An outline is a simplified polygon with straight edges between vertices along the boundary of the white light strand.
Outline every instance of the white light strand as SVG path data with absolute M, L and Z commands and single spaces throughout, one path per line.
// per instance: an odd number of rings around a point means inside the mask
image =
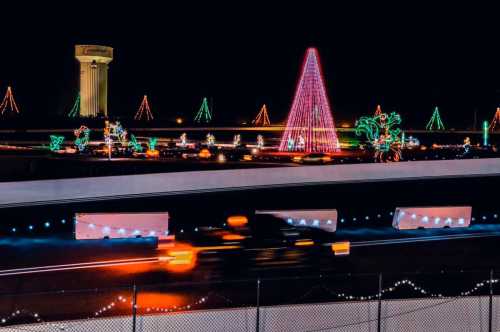
M 410 280 L 406 279 L 401 280 L 397 281 L 390 287 L 385 288 L 381 290 L 381 294 L 375 294 L 364 296 L 360 296 L 348 295 L 344 293 L 337 293 L 324 286 L 332 295 L 345 300 L 368 300 L 377 299 L 380 295 L 395 292 L 399 288 L 405 286 L 411 287 L 414 291 L 420 293 L 429 297 L 436 297 L 441 298 L 446 297 L 440 293 L 433 293 L 419 286 L 414 282 Z M 460 294 L 462 296 L 467 296 L 490 284 L 490 279 L 485 281 L 477 282 L 474 287 L 466 291 L 462 291 Z M 499 279 L 492 279 L 491 284 L 495 284 L 499 282 Z
M 84 222 L 75 220 L 75 224 L 82 224 L 86 225 L 90 228 L 93 229 L 97 228 L 101 230 L 104 235 L 108 234 L 114 231 L 116 233 L 123 235 L 129 234 L 132 235 L 156 236 L 161 234 L 168 235 L 168 230 L 154 229 L 126 228 L 128 227 L 115 227 L 99 224 Z
M 110 304 L 104 306 L 100 309 L 94 313 L 94 317 L 98 317 L 105 313 L 106 312 L 112 309 L 116 306 L 116 303 L 125 303 L 127 302 L 127 298 L 121 295 L 117 297 L 116 301 L 113 301 L 109 303 Z M 88 317 L 89 319 L 93 317 Z
M 3 324 L 7 324 L 14 319 L 18 317 L 27 317 L 25 316 L 32 318 L 38 322 L 44 322 L 43 320 L 38 313 L 29 311 L 29 310 L 24 309 L 20 309 L 12 312 L 11 314 L 0 319 L 0 324 L 5 325 Z
M 208 300 L 208 295 L 204 297 L 203 297 L 192 303 L 181 306 L 163 307 L 148 307 L 144 308 L 147 313 L 158 312 L 165 312 L 163 313 L 172 312 L 185 311 L 189 310 L 193 307 L 204 303 Z

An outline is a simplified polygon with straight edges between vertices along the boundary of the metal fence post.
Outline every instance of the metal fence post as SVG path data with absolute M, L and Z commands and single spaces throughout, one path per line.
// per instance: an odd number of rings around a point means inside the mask
M 489 286 L 489 325 L 488 331 L 491 332 L 493 331 L 493 269 L 490 269 Z
M 260 330 L 260 281 L 261 283 L 260 278 L 257 279 L 256 300 L 256 332 L 259 332 Z
M 134 283 L 133 287 L 133 291 L 132 310 L 132 324 L 133 324 L 132 328 L 132 332 L 136 332 L 136 324 L 137 306 L 137 288 L 135 283 Z
M 377 331 L 380 332 L 381 332 L 381 319 L 382 301 L 382 273 L 379 273 L 378 284 L 378 304 L 377 327 Z

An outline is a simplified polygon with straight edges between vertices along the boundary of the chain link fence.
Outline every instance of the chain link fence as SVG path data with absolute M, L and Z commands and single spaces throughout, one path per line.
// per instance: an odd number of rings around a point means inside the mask
M 272 331 L 305 332 L 333 331 L 337 332 L 414 331 L 497 331 L 500 327 L 500 284 L 493 271 L 420 274 L 351 274 L 326 276 L 207 282 L 174 283 L 136 287 L 48 292 L 5 294 L 0 295 L 0 332 L 29 331 L 121 331 L 125 332 L 182 331 L 245 331 L 268 332 Z

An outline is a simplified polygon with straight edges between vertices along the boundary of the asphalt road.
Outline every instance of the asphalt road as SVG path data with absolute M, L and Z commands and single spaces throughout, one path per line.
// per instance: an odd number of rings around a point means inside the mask
M 131 314 L 132 286 L 138 286 L 137 306 L 138 314 L 245 306 L 253 305 L 256 296 L 255 278 L 264 278 L 261 287 L 262 304 L 281 304 L 305 301 L 332 301 L 331 294 L 324 292 L 345 292 L 349 294 L 376 294 L 379 272 L 384 273 L 384 285 L 391 286 L 395 281 L 409 278 L 423 285 L 433 285 L 436 291 L 462 291 L 474 283 L 487 277 L 490 268 L 499 268 L 500 255 L 497 249 L 500 225 L 477 225 L 467 229 L 426 230 L 399 232 L 390 228 L 374 229 L 345 229 L 335 237 L 352 240 L 350 256 L 334 256 L 328 247 L 285 247 L 220 249 L 206 248 L 198 253 L 198 259 L 194 269 L 186 273 L 176 273 L 169 271 L 167 263 L 160 259 L 170 247 L 160 242 L 159 251 L 151 239 L 137 239 L 112 241 L 76 241 L 56 239 L 1 239 L 0 244 L 1 256 L 0 285 L 0 319 L 7 319 L 3 325 L 29 322 L 74 319 Z
M 500 225 L 475 225 L 468 229 L 448 229 L 397 231 L 389 227 L 373 229 L 367 228 L 347 228 L 337 232 L 331 241 L 346 240 L 351 241 L 351 251 L 349 256 L 334 256 L 327 244 L 318 246 L 304 247 L 231 248 L 207 247 L 199 251 L 196 264 L 190 272 L 177 273 L 168 270 L 167 263 L 159 258 L 165 257 L 170 245 L 160 244 L 159 249 L 155 249 L 155 241 L 150 239 L 74 241 L 54 238 L 50 239 L 1 239 L 0 244 L 2 255 L 0 259 L 0 293 L 43 291 L 66 289 L 101 288 L 154 284 L 191 280 L 221 280 L 259 277 L 278 277 L 296 275 L 312 275 L 322 273 L 351 273 L 404 272 L 485 269 L 499 265 L 500 253 L 495 249 L 500 235 Z

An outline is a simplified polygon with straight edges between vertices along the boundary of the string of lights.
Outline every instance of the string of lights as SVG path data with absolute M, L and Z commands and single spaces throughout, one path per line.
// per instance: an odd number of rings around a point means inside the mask
M 146 121 L 149 121 L 154 119 L 152 114 L 148 100 L 147 95 L 144 95 L 141 103 L 138 110 L 135 115 L 134 118 L 136 120 L 140 120 L 144 117 Z
M 269 126 L 270 124 L 270 122 L 266 105 L 264 103 L 256 117 L 252 122 L 255 126 Z
M 208 106 L 207 98 L 205 97 L 204 97 L 201 104 L 200 108 L 196 114 L 194 120 L 197 123 L 206 122 L 204 123 L 209 123 L 212 119 L 212 115 L 210 110 Z
M 377 299 L 385 294 L 393 293 L 402 288 L 408 288 L 419 294 L 425 295 L 426 297 L 437 298 L 441 298 L 458 297 L 456 296 L 446 296 L 441 293 L 436 293 L 432 292 L 413 281 L 408 279 L 402 279 L 394 282 L 391 286 L 381 289 L 379 292 L 366 295 L 355 295 L 344 293 L 338 293 L 327 286 L 323 284 L 314 286 L 301 296 L 292 302 L 296 303 L 308 297 L 315 289 L 322 288 L 330 294 L 338 299 L 349 301 L 360 301 L 373 300 Z M 211 292 L 206 295 L 199 298 L 191 303 L 179 306 L 175 305 L 166 307 L 142 307 L 136 303 L 136 309 L 142 310 L 146 313 L 167 313 L 188 311 L 207 302 L 209 298 L 215 295 L 223 299 L 228 303 L 234 303 L 229 299 L 222 295 Z M 88 316 L 87 319 L 96 318 L 115 309 L 121 303 L 129 303 L 132 307 L 134 304 L 132 298 L 119 295 L 115 299 L 94 312 L 93 316 Z M 45 322 L 38 313 L 33 312 L 26 309 L 17 309 L 10 314 L 0 319 L 1 325 L 6 325 L 15 318 L 22 316 L 29 317 L 39 322 Z M 469 296 L 474 294 L 484 287 L 499 283 L 500 279 L 492 279 L 476 282 L 474 286 L 466 290 L 461 291 L 459 296 Z
M 80 110 L 80 93 L 78 93 L 72 108 L 68 114 L 68 117 L 73 118 L 75 118 L 79 116 Z
M 435 293 L 428 290 L 421 286 L 417 285 L 417 283 L 408 279 L 403 279 L 396 281 L 390 286 L 382 289 L 379 295 L 379 292 L 367 295 L 356 295 L 344 293 L 339 293 L 331 289 L 327 286 L 323 284 L 319 286 L 318 285 L 314 286 L 308 291 L 296 300 L 295 303 L 309 296 L 313 291 L 319 287 L 321 287 L 331 295 L 339 299 L 351 301 L 360 301 L 378 299 L 379 296 L 392 293 L 404 287 L 407 287 L 419 294 L 426 295 L 427 297 L 440 298 L 448 297 L 440 293 Z M 482 288 L 490 284 L 497 284 L 500 279 L 493 279 L 491 280 L 485 280 L 475 283 L 475 285 L 469 289 L 459 292 L 460 296 L 468 296 L 473 294 Z
M 492 120 L 489 126 L 489 130 L 491 131 L 495 131 L 498 130 L 497 125 L 499 124 L 500 120 L 500 107 L 497 107 L 496 111 Z
M 165 313 L 173 312 L 186 311 L 193 309 L 192 308 L 207 302 L 209 295 L 200 298 L 192 303 L 181 306 L 176 306 L 176 305 L 169 307 L 150 307 L 142 308 L 138 305 L 138 309 L 142 309 L 147 313 L 151 313 L 155 312 L 160 313 L 160 312 Z
M 115 227 L 106 225 L 91 223 L 75 220 L 74 223 L 79 224 L 87 225 L 88 228 L 93 229 L 97 229 L 101 230 L 104 235 L 108 235 L 114 232 L 118 234 L 123 236 L 127 235 L 138 236 L 156 236 L 162 234 L 167 235 L 169 234 L 168 230 L 156 229 L 126 228 L 128 227 Z
M 45 221 L 43 224 L 43 226 L 45 229 L 49 229 L 53 224 L 49 221 Z M 21 229 L 17 227 L 12 227 L 11 229 L 11 233 L 17 233 L 21 231 Z M 30 224 L 26 227 L 29 232 L 30 232 L 35 230 L 35 226 L 32 224 Z M 62 225 L 66 224 L 66 220 L 65 219 L 61 219 L 60 222 Z
M 9 324 L 12 320 L 17 319 L 19 319 L 19 317 L 27 317 L 32 319 L 39 323 L 45 322 L 43 320 L 38 313 L 34 312 L 24 309 L 20 309 L 14 311 L 10 314 L 1 318 L 0 321 L 1 324 L 5 325 Z
M 106 305 L 102 307 L 98 310 L 94 312 L 94 318 L 100 316 L 106 312 L 115 308 L 117 302 L 118 303 L 125 303 L 128 301 L 127 298 L 121 295 L 117 297 L 115 301 L 113 301 Z M 130 303 L 133 304 L 132 300 L 130 300 Z M 92 318 L 92 317 L 88 317 L 88 318 Z
M 11 110 L 10 111 L 15 113 L 18 114 L 20 113 L 19 109 L 14 99 L 11 86 L 8 86 L 7 89 L 6 93 L 1 103 L 0 104 L 0 114 L 2 115 L 7 111 Z
M 430 120 L 429 121 L 426 126 L 426 129 L 430 131 L 435 130 L 445 130 L 445 127 L 441 119 L 441 118 L 438 107 L 436 106 Z
M 410 218 L 414 220 L 418 220 L 424 223 L 433 222 L 436 224 L 440 224 L 442 220 L 443 222 L 444 220 L 444 224 L 451 224 L 456 220 L 460 225 L 464 225 L 465 223 L 465 218 L 461 217 L 455 218 L 457 217 L 444 217 L 442 216 L 424 215 L 416 213 L 410 213 Z M 402 218 L 406 215 L 406 211 L 400 211 L 397 218 L 398 220 Z
M 283 152 L 292 151 L 296 151 L 309 153 L 314 152 L 334 152 L 339 150 L 340 146 L 337 136 L 331 110 L 328 99 L 320 65 L 318 51 L 314 48 L 309 48 L 306 53 L 299 82 L 296 89 L 295 95 L 289 115 L 286 124 L 286 128 L 280 141 L 279 151 Z
M 362 215 L 361 216 L 357 215 L 353 216 L 343 215 L 337 220 L 341 223 L 352 222 L 373 222 L 377 220 L 381 222 L 386 221 L 385 217 L 388 216 L 392 218 L 395 212 L 391 211 L 390 212 Z M 296 219 L 290 218 L 286 220 L 290 224 L 301 226 L 317 226 L 322 222 L 318 219 L 313 219 L 309 220 L 305 219 Z M 472 222 L 478 220 L 485 222 L 491 221 L 494 222 L 499 220 L 500 214 L 498 213 L 485 213 L 470 217 Z M 447 217 L 427 215 L 415 214 L 415 219 L 421 219 L 427 217 L 429 221 L 433 221 L 436 218 L 440 218 L 439 222 L 446 221 Z M 46 221 L 42 223 L 44 229 L 49 229 L 56 224 L 49 221 Z M 140 229 L 139 228 L 140 234 L 148 234 L 152 231 L 154 231 L 156 235 L 158 230 Z M 123 234 L 132 234 L 138 229 L 124 228 Z M 19 226 L 11 227 L 11 233 L 18 233 L 23 230 Z M 35 224 L 29 224 L 25 229 L 31 232 L 36 230 Z M 66 225 L 66 219 L 61 219 L 59 224 Z M 101 228 L 107 227 L 103 225 L 94 224 L 94 227 Z M 334 223 L 332 220 L 326 220 L 326 224 Z M 90 225 L 90 223 L 79 221 L 79 223 Z M 119 231 L 121 228 L 112 228 Z M 197 226 L 193 230 L 198 231 Z M 460 223 L 460 218 L 456 218 Z M 410 214 L 411 217 L 414 214 Z

